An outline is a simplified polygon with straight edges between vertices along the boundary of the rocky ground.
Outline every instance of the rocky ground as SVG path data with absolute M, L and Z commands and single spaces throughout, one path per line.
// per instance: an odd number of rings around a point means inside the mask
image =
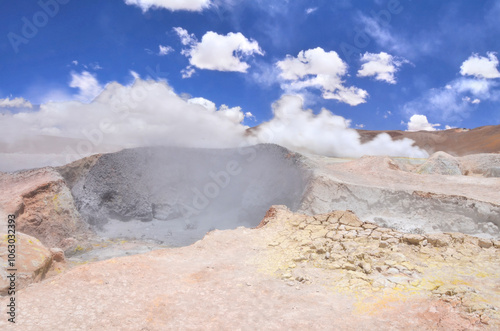
M 429 236 L 410 235 L 362 222 L 350 211 L 311 216 L 291 213 L 286 207 L 274 206 L 257 230 L 244 228 L 211 232 L 201 241 L 188 247 L 159 250 L 149 253 L 85 264 L 31 286 L 18 294 L 19 310 L 17 328 L 24 330 L 141 330 L 196 329 L 244 330 L 263 329 L 321 330 L 325 329 L 386 330 L 454 330 L 495 329 L 499 327 L 500 288 L 498 282 L 500 271 L 497 261 L 500 243 L 459 234 L 448 234 Z M 0 328 L 5 329 L 9 326 L 5 320 L 0 320 Z
M 7 233 L 7 215 L 11 214 L 16 215 L 16 230 L 35 237 L 48 247 L 55 247 L 63 249 L 68 256 L 76 251 L 90 247 L 88 241 L 94 236 L 87 223 L 84 222 L 75 206 L 73 197 L 63 177 L 53 168 L 48 167 L 13 173 L 0 173 L 0 185 L 1 189 L 0 200 L 0 233 Z
M 500 201 L 499 154 L 478 154 L 458 158 L 439 152 L 428 159 L 365 157 L 355 160 L 300 155 L 277 146 L 268 145 L 244 151 L 182 151 L 155 157 L 148 149 L 87 158 L 59 168 L 44 168 L 12 173 L 0 173 L 0 217 L 5 221 L 10 213 L 17 216 L 18 305 L 17 330 L 67 330 L 268 329 L 410 330 L 500 329 Z M 177 206 L 189 204 L 191 189 L 215 182 L 213 174 L 236 169 L 228 168 L 229 162 L 237 162 L 242 169 L 230 177 L 231 184 L 219 186 L 220 194 L 209 198 L 211 207 L 200 210 L 196 223 L 187 222 L 179 216 Z M 0 307 L 5 307 L 8 297 L 6 222 L 0 222 L 0 261 Z M 128 208 L 124 201 L 140 195 L 141 208 Z M 152 171 L 159 163 L 161 180 L 155 180 Z M 0 329 L 12 328 L 5 318 L 0 318 Z M 187 188 L 175 180 L 191 177 Z M 260 210 L 281 201 L 287 205 Z M 214 228 L 234 230 L 212 230 L 201 240 L 205 232 Z M 103 190 L 112 187 L 112 197 Z M 203 226 L 205 219 L 210 221 L 211 227 Z
M 312 215 L 337 210 L 352 210 L 362 219 L 406 232 L 421 233 L 460 232 L 472 235 L 490 238 L 500 238 L 500 177 L 489 176 L 500 164 L 500 156 L 496 154 L 481 154 L 459 158 L 455 158 L 443 152 L 439 152 L 426 159 L 391 158 L 370 156 L 338 163 L 338 159 L 309 155 L 306 162 L 312 173 L 300 207 L 298 211 Z

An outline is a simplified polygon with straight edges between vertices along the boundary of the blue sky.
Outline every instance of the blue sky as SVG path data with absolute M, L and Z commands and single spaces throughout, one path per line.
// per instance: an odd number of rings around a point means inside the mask
M 218 106 L 241 107 L 245 125 L 254 126 L 273 117 L 271 105 L 285 93 L 302 95 L 306 107 L 318 114 L 324 106 L 334 114 L 353 120 L 349 126 L 375 130 L 396 129 L 406 130 L 413 115 L 425 115 L 426 119 L 414 117 L 414 128 L 443 129 L 447 126 L 469 128 L 500 123 L 500 94 L 497 53 L 500 49 L 500 1 L 418 1 L 404 0 L 322 1 L 280 0 L 276 1 L 210 0 L 111 0 L 105 1 L 44 0 L 38 1 L 1 1 L 0 6 L 0 95 L 4 112 L 37 112 L 40 105 L 50 101 L 80 100 L 88 103 L 109 83 L 131 84 L 136 76 L 146 79 L 166 80 L 176 93 L 184 98 L 205 98 Z M 40 3 L 51 4 L 48 11 L 58 8 L 54 15 L 45 15 Z M 26 22 L 38 24 L 37 31 L 26 34 Z M 18 97 L 28 102 L 20 106 Z M 182 44 L 182 32 L 187 38 Z

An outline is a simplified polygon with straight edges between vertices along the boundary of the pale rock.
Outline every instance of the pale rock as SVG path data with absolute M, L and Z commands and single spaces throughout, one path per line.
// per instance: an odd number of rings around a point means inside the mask
M 366 262 L 361 262 L 359 265 L 363 270 L 366 274 L 370 274 L 372 272 L 372 268 L 370 264 Z
M 378 226 L 372 223 L 365 223 L 361 226 L 365 229 L 370 229 L 372 230 L 377 228 Z
M 392 246 L 397 245 L 399 243 L 399 239 L 395 238 L 390 238 L 386 240 L 387 243 Z
M 357 232 L 353 230 L 349 231 L 344 235 L 345 240 L 346 239 L 353 239 L 357 237 Z
M 390 233 L 382 233 L 381 238 L 382 240 L 386 240 L 389 239 L 394 238 L 392 234 Z
M 324 228 L 317 231 L 311 233 L 311 238 L 312 240 L 320 238 L 325 238 L 325 237 L 328 232 L 328 230 Z
M 16 232 L 16 256 L 14 268 L 17 269 L 16 274 L 16 291 L 24 288 L 33 283 L 43 280 L 47 275 L 53 266 L 53 253 L 47 248 L 37 239 L 21 232 Z M 7 274 L 8 248 L 9 243 L 7 234 L 0 234 L 0 267 L 0 295 L 6 295 L 11 281 L 7 278 Z M 64 263 L 64 253 L 60 250 L 56 250 L 59 261 Z
M 460 243 L 464 243 L 464 242 L 466 235 L 465 235 L 461 233 L 449 233 L 454 242 Z
M 387 260 L 383 263 L 388 266 L 392 266 L 391 267 L 396 265 L 397 263 L 395 261 L 391 260 Z
M 431 234 L 427 236 L 427 241 L 432 245 L 436 247 L 445 247 L 450 245 L 452 240 L 450 236 L 446 234 Z
M 487 239 L 479 238 L 478 241 L 478 246 L 482 248 L 489 248 L 493 246 L 493 244 L 491 240 Z
M 65 257 L 64 252 L 62 249 L 58 248 L 50 248 L 50 251 L 52 255 L 52 259 L 56 262 L 65 262 Z
M 423 236 L 416 234 L 404 234 L 403 237 L 403 241 L 409 244 L 414 245 L 418 245 L 425 239 Z
M 346 211 L 342 217 L 339 220 L 340 223 L 348 226 L 357 227 L 361 227 L 363 224 L 363 222 L 359 220 L 359 219 L 354 213 L 350 211 Z
M 354 264 L 350 263 L 346 263 L 344 264 L 343 264 L 342 268 L 346 270 L 354 271 L 356 270 L 356 266 Z
M 389 243 L 385 241 L 381 241 L 379 244 L 380 249 L 381 248 L 385 248 L 389 247 Z
M 372 231 L 373 230 L 368 229 L 367 230 L 359 231 L 357 231 L 358 236 L 363 237 L 369 237 L 371 235 Z

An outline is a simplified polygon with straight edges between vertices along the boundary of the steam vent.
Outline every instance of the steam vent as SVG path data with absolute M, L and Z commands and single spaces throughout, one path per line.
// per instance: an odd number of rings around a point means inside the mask
M 500 331 L 500 0 L 465 1 L 371 0 L 132 0 L 94 1 L 58 0 L 0 1 L 0 331 L 325 331 Z
M 232 322 L 219 315 L 220 310 L 249 311 L 258 307 L 259 317 L 235 317 L 257 328 L 264 320 L 278 323 L 277 318 L 293 307 L 291 316 L 283 322 L 289 327 L 309 321 L 304 314 L 317 316 L 317 325 L 327 327 L 333 321 L 346 328 L 353 323 L 361 329 L 374 325 L 382 329 L 388 319 L 396 326 L 423 325 L 432 329 L 438 321 L 443 329 L 499 326 L 500 230 L 499 179 L 493 174 L 500 164 L 498 154 L 478 154 L 458 158 L 439 151 L 427 159 L 375 156 L 352 159 L 299 154 L 277 145 L 262 144 L 232 149 L 211 149 L 160 147 L 128 149 L 115 153 L 94 155 L 57 168 L 49 167 L 1 174 L 0 183 L 5 189 L 1 202 L 1 212 L 14 211 L 17 221 L 19 259 L 23 264 L 19 295 L 27 310 L 47 315 L 63 312 L 68 325 L 105 326 L 91 302 L 95 293 L 108 298 L 99 309 L 127 315 L 132 326 L 157 325 L 157 329 L 175 327 L 176 320 L 165 316 L 182 316 L 196 304 L 201 309 L 190 318 L 197 325 L 210 313 L 213 327 L 230 326 Z M 83 315 L 70 317 L 72 309 L 69 300 L 79 300 Z M 7 298 L 10 281 L 3 272 L 1 294 Z M 40 309 L 35 298 L 42 296 L 56 303 Z M 8 260 L 8 236 L 4 234 L 2 259 Z M 25 326 L 34 323 L 37 314 L 23 315 Z M 173 296 L 178 300 L 176 306 L 168 306 L 165 298 Z M 213 293 L 210 297 L 183 292 L 194 288 L 199 293 Z M 121 302 L 121 292 L 134 294 L 129 301 Z M 128 314 L 138 303 L 141 307 L 141 314 Z M 356 321 L 338 319 L 345 314 Z M 160 285 L 168 278 L 169 286 Z

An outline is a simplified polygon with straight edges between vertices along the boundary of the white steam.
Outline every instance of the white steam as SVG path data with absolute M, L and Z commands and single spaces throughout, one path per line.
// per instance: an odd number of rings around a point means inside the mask
M 166 83 L 137 79 L 133 85 L 125 86 L 115 83 L 108 84 L 102 93 L 90 103 L 83 103 L 78 101 L 45 103 L 41 105 L 39 111 L 3 114 L 0 123 L 0 128 L 4 133 L 0 139 L 0 152 L 5 152 L 10 144 L 16 144 L 16 152 L 27 152 L 31 143 L 35 143 L 43 136 L 50 136 L 59 141 L 68 141 L 64 149 L 58 152 L 75 152 L 86 155 L 109 150 L 109 146 L 114 146 L 118 149 L 150 145 L 165 145 L 189 147 L 235 147 L 241 144 L 246 127 L 237 121 L 245 117 L 239 107 L 222 106 L 219 110 L 184 100 L 173 92 Z M 39 146 L 37 153 L 54 152 L 53 146 Z M 75 146 L 74 141 L 79 143 Z
M 368 143 L 362 144 L 360 140 L 360 135 L 353 129 L 349 128 L 351 122 L 340 116 L 334 115 L 324 107 L 319 114 L 315 115 L 312 110 L 303 108 L 303 99 L 297 96 L 284 96 L 273 105 L 274 118 L 268 122 L 262 124 L 254 130 L 252 141 L 262 143 L 271 142 L 301 152 L 340 157 L 360 157 L 364 155 L 381 155 L 419 157 L 428 157 L 427 153 L 419 148 L 412 146 L 414 142 L 407 138 L 395 141 L 387 134 L 380 134 Z
M 385 133 L 362 145 L 358 133 L 349 127 L 351 122 L 324 109 L 316 116 L 311 110 L 304 110 L 302 98 L 294 96 L 284 96 L 273 105 L 274 119 L 250 130 L 241 122 L 252 114 L 243 112 L 240 107 L 216 106 L 212 101 L 201 98 L 186 100 L 175 94 L 165 82 L 147 81 L 136 79 L 135 83 L 129 86 L 112 83 L 108 84 L 101 94 L 88 104 L 77 101 L 45 103 L 41 105 L 39 110 L 2 114 L 0 125 L 3 134 L 0 139 L 0 153 L 31 153 L 76 154 L 81 157 L 100 152 L 106 152 L 132 147 L 162 145 L 186 147 L 227 148 L 259 143 L 275 143 L 297 151 L 331 156 L 358 157 L 365 155 L 383 155 L 425 157 L 426 153 L 412 146 L 413 142 L 409 139 L 394 141 Z

